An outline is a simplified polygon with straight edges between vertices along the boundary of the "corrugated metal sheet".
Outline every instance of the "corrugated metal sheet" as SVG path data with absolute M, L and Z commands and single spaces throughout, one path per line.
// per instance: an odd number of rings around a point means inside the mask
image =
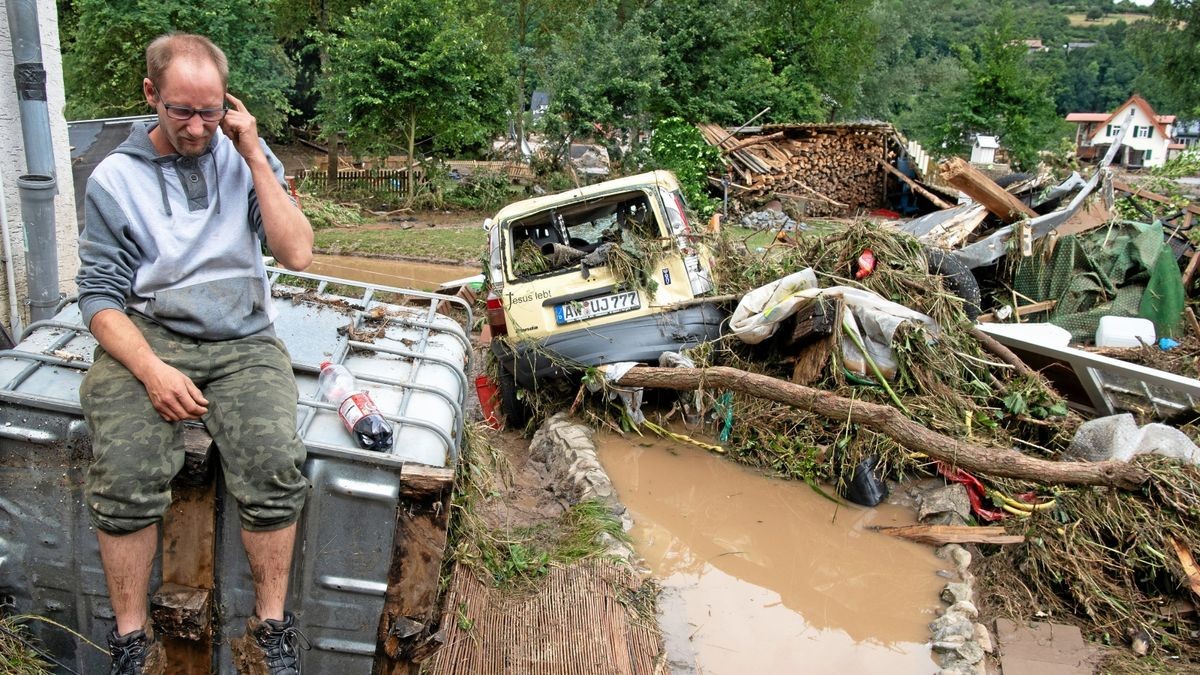
M 467 390 L 470 308 L 459 298 L 271 270 L 278 315 L 275 329 L 290 351 L 300 394 L 296 423 L 309 452 L 304 471 L 312 486 L 299 530 L 289 602 L 315 649 L 306 658 L 306 672 L 369 672 L 392 552 L 402 467 L 407 463 L 452 468 L 457 461 L 464 421 L 463 404 Z M 91 441 L 79 407 L 78 389 L 97 343 L 81 325 L 76 305 L 70 303 L 51 321 L 33 325 L 14 350 L 0 353 L 0 604 L 9 601 L 20 612 L 46 616 L 102 644 L 112 621 L 94 534 L 80 499 L 83 478 L 91 458 Z M 220 643 L 218 673 L 233 673 L 226 642 L 242 633 L 253 604 L 252 586 L 241 544 L 236 510 L 222 491 L 217 513 L 217 632 Z M 393 427 L 395 442 L 391 453 L 376 453 L 358 449 L 329 404 L 315 400 L 320 361 L 343 362 L 359 377 Z M 107 657 L 61 630 L 34 623 L 35 632 L 55 654 L 83 673 L 105 670 Z M 445 306 L 457 306 L 458 321 L 437 312 Z M 157 564 L 151 590 L 159 584 Z

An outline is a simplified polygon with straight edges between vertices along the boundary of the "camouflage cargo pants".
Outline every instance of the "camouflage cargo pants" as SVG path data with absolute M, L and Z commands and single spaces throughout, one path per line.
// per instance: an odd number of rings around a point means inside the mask
M 286 348 L 275 337 L 262 335 L 211 343 L 180 335 L 134 315 L 131 319 L 142 331 L 154 352 L 164 361 L 189 377 L 208 399 L 208 412 L 202 419 L 218 449 L 226 485 L 238 504 L 243 528 L 258 532 L 282 528 L 298 520 L 308 485 L 301 471 L 306 449 L 296 433 L 297 390 Z M 87 478 L 85 495 L 94 526 L 111 534 L 132 533 L 160 520 L 171 499 L 170 482 L 184 463 L 183 424 L 164 421 L 151 404 L 144 386 L 122 365 L 98 346 L 93 364 L 80 388 L 80 402 L 93 436 L 93 460 Z

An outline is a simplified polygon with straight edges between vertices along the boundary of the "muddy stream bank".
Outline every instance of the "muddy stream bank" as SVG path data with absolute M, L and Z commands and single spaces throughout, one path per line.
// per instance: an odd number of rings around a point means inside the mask
M 928 623 L 936 617 L 939 591 L 946 581 L 937 574 L 944 567 L 931 548 L 898 540 L 865 529 L 872 525 L 890 526 L 914 523 L 912 510 L 886 505 L 871 509 L 835 505 L 801 482 L 774 480 L 702 449 L 672 441 L 601 434 L 596 439 L 600 460 L 634 521 L 634 547 L 663 588 L 660 604 L 662 627 L 672 672 L 698 673 L 879 672 L 932 673 L 939 669 L 930 656 Z

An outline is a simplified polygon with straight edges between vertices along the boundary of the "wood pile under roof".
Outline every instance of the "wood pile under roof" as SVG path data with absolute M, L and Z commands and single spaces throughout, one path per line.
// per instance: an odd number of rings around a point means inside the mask
M 889 123 L 859 123 L 854 124 L 822 124 L 774 125 L 733 133 L 720 125 L 702 124 L 697 126 L 707 142 L 721 150 L 732 171 L 731 195 L 742 199 L 779 197 L 803 203 L 804 216 L 840 216 L 882 206 L 885 199 L 886 173 L 879 164 L 894 162 L 896 131 Z

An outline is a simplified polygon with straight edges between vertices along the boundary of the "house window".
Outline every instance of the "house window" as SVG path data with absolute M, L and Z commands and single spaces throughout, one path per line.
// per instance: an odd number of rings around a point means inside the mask
M 1117 125 L 1109 124 L 1107 127 L 1107 136 L 1111 137 L 1119 135 L 1121 129 L 1121 125 Z
M 1133 129 L 1133 134 L 1134 138 L 1152 138 L 1152 127 L 1148 126 L 1135 126 Z

